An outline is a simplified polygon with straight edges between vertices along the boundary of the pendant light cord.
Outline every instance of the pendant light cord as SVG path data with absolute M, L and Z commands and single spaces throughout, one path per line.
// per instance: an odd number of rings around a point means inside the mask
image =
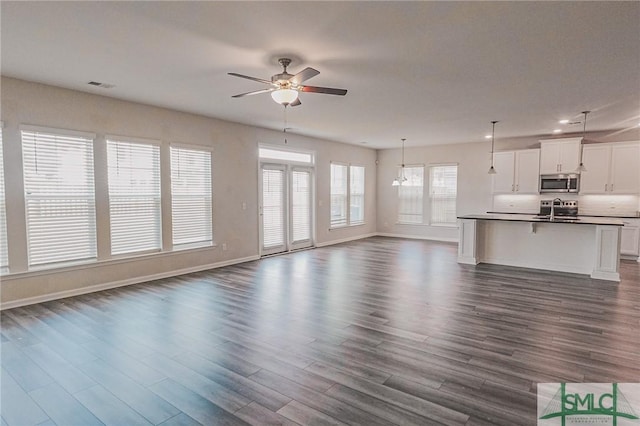
M 492 137 L 491 156 L 491 168 L 495 167 L 494 166 L 494 151 L 495 131 L 495 124 L 499 121 L 495 121 L 495 120 L 491 122 L 492 124 Z
M 584 114 L 583 131 L 583 143 L 586 138 L 586 131 L 587 115 L 592 111 L 583 111 L 582 114 Z

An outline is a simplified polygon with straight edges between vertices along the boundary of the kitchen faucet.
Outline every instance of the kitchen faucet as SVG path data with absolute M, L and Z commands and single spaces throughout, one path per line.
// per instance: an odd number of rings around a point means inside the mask
M 558 198 L 555 198 L 551 203 L 550 217 L 550 221 L 554 221 L 555 217 L 555 202 L 558 201 L 559 201 L 560 205 L 562 203 L 562 199 Z

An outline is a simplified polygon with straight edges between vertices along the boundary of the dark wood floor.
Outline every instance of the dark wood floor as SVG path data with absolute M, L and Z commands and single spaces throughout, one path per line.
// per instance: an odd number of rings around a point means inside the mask
M 412 240 L 372 238 L 365 240 L 286 255 L 200 273 L 9 310 L 2 312 L 2 425 L 138 425 L 244 424 L 477 425 L 535 425 L 537 382 L 640 382 L 640 266 L 635 262 L 623 262 L 621 284 L 592 280 L 587 277 L 484 265 L 473 267 L 456 264 L 456 245 Z

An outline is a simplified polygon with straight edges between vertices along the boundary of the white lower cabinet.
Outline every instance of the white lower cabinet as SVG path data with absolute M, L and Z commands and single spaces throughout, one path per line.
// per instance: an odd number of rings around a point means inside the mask
M 622 255 L 635 256 L 640 256 L 640 219 L 623 219 L 625 223 L 621 231 L 621 248 L 620 252 Z

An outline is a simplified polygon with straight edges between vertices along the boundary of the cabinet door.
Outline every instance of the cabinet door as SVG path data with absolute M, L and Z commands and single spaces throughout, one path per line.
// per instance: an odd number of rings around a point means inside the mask
M 609 191 L 613 193 L 622 194 L 636 194 L 640 193 L 640 143 L 636 144 L 612 145 L 611 150 L 611 167 Z
M 622 228 L 621 233 L 621 254 L 632 255 L 638 256 L 640 251 L 640 227 L 634 226 L 630 226 L 625 224 Z
M 494 166 L 496 170 L 496 173 L 493 177 L 493 193 L 509 193 L 514 191 L 514 174 L 515 154 L 512 150 L 508 152 L 500 152 L 494 153 Z
M 541 144 L 540 161 L 540 174 L 554 174 L 559 173 L 560 144 L 559 142 L 546 142 Z
M 536 149 L 534 150 L 525 150 L 516 152 L 516 164 L 515 168 L 516 172 L 515 183 L 516 184 L 515 188 L 517 193 L 539 193 L 540 150 Z
M 601 194 L 608 193 L 609 171 L 610 168 L 611 150 L 609 146 L 585 145 L 583 148 L 582 160 L 586 170 L 581 173 L 580 188 L 580 194 Z
M 581 145 L 580 141 L 569 141 L 565 142 L 562 142 L 559 147 L 559 152 L 560 156 L 559 159 L 560 169 L 559 171 L 563 173 L 571 173 L 576 172 L 579 166 L 580 160 L 580 151 Z

